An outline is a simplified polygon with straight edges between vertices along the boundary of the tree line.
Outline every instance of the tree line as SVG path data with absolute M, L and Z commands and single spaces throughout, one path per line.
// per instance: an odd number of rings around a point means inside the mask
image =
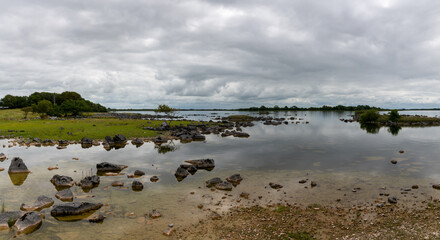
M 97 103 L 94 103 L 85 99 L 78 93 L 70 91 L 66 91 L 62 93 L 35 92 L 28 96 L 15 96 L 8 94 L 0 100 L 0 106 L 4 108 L 13 109 L 22 108 L 26 115 L 30 112 L 38 113 L 42 116 L 67 116 L 74 115 L 72 116 L 80 115 L 84 112 L 104 112 L 108 111 L 107 108 Z

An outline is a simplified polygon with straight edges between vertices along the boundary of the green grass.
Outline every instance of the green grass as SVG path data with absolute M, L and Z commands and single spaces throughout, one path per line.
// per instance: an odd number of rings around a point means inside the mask
M 440 122 L 440 118 L 430 117 L 412 116 L 401 116 L 398 120 L 398 122 L 406 123 L 407 122 L 417 123 L 424 122 Z M 389 121 L 389 116 L 384 114 L 379 116 L 378 122 L 385 122 Z
M 155 131 L 147 130 L 143 130 L 143 127 L 157 127 L 164 121 L 160 120 L 138 120 L 126 119 L 122 120 L 109 118 L 105 119 L 98 119 L 93 118 L 89 119 L 77 119 L 55 120 L 42 120 L 38 119 L 32 120 L 24 120 L 20 121 L 14 120 L 0 120 L 0 135 L 9 135 L 12 137 L 22 137 L 26 138 L 39 137 L 40 139 L 69 140 L 79 140 L 84 137 L 88 137 L 94 139 L 104 139 L 106 135 L 113 136 L 117 134 L 121 134 L 128 138 L 145 137 L 152 137 L 160 134 Z M 183 124 L 186 125 L 194 122 L 188 121 L 172 121 L 171 126 Z M 8 130 L 12 130 L 15 132 L 8 132 Z
M 24 112 L 19 109 L 4 109 L 0 110 L 0 121 L 11 120 L 19 120 L 24 118 Z M 34 118 L 39 116 L 37 114 L 29 113 L 27 117 L 30 118 Z

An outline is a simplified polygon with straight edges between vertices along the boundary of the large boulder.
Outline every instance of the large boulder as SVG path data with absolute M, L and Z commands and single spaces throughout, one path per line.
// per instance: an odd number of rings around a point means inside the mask
M 47 208 L 53 205 L 54 204 L 54 200 L 52 198 L 42 195 L 43 196 L 39 196 L 36 201 L 32 204 L 28 205 L 23 203 L 20 207 L 20 210 L 27 211 L 39 211 L 43 209 L 43 208 Z
M 229 177 L 225 180 L 231 183 L 235 186 L 236 186 L 244 179 L 239 175 L 241 174 L 234 174 Z
M 120 134 L 116 135 L 113 138 L 114 143 L 117 144 L 125 144 L 127 141 L 127 139 L 125 138 L 126 137 Z
M 30 172 L 25 164 L 21 158 L 17 157 L 16 157 L 12 159 L 11 162 L 8 172 L 11 173 L 28 173 Z
M 55 187 L 60 188 L 69 188 L 73 186 L 74 182 L 72 178 L 68 176 L 64 176 L 56 174 L 57 175 L 54 175 L 50 181 Z
M 119 172 L 126 168 L 128 167 L 125 165 L 119 165 L 106 162 L 103 162 L 96 165 L 98 172 Z
M 225 182 L 222 182 L 215 184 L 215 188 L 219 190 L 230 191 L 232 190 L 233 186 L 230 182 L 229 182 L 223 181 Z
M 93 176 L 88 176 L 81 180 L 79 184 L 84 191 L 87 191 L 93 188 L 98 186 L 100 182 L 100 177 L 99 177 L 95 175 Z
M 22 215 L 15 223 L 14 225 L 14 229 L 15 229 L 17 234 L 28 234 L 32 232 L 38 228 L 42 223 L 42 218 L 40 214 L 40 213 L 32 211 L 33 212 L 27 212 Z
M 55 194 L 56 198 L 61 199 L 59 200 L 69 202 L 73 201 L 73 194 L 71 190 L 69 189 L 71 188 L 69 188 L 59 191 Z
M 207 181 L 206 182 L 206 187 L 210 187 L 209 188 L 214 186 L 218 183 L 224 182 L 219 178 L 217 177 L 215 178 L 213 178 Z
M 19 211 L 8 211 L 0 214 L 0 231 L 5 230 L 9 230 L 9 227 L 12 227 L 15 223 L 19 217 L 23 215 L 23 212 Z
M 181 181 L 189 175 L 189 173 L 185 168 L 179 167 L 176 171 L 174 175 L 175 175 L 176 179 L 180 182 Z
M 215 167 L 215 163 L 213 159 L 200 159 L 198 160 L 186 160 L 185 162 L 192 164 L 198 168 L 198 169 L 202 169 L 211 170 Z
M 85 213 L 90 213 L 90 214 L 99 209 L 104 205 L 101 203 L 78 202 L 71 202 L 73 203 L 68 203 L 57 205 L 54 206 L 51 211 L 51 215 L 54 217 L 65 217 L 72 216 L 85 215 Z M 80 216 L 83 217 L 88 217 L 86 216 Z

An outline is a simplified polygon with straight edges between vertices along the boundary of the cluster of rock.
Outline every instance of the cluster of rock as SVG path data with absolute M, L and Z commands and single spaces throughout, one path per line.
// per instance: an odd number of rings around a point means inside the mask
M 214 187 L 219 190 L 230 191 L 232 190 L 232 188 L 237 186 L 243 179 L 240 175 L 241 174 L 235 174 L 225 179 L 227 180 L 225 181 L 224 182 L 221 178 L 217 177 L 211 179 L 206 181 L 205 183 L 206 187 L 210 188 Z
M 189 174 L 194 175 L 197 171 L 199 169 L 203 169 L 209 171 L 210 171 L 215 168 L 215 163 L 213 159 L 200 159 L 198 160 L 186 160 L 185 162 L 190 164 L 181 164 L 177 169 L 174 175 L 179 182 L 186 178 Z
M 110 112 L 106 113 L 98 113 L 90 117 L 93 118 L 109 118 L 128 119 L 132 119 L 149 120 L 168 119 L 179 119 L 183 118 L 182 116 L 166 115 L 157 115 L 145 114 L 135 113 L 137 114 L 131 113 L 119 113 Z

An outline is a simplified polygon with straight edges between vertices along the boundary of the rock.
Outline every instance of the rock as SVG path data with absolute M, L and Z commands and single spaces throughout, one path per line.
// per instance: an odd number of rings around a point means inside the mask
M 189 163 L 193 165 L 198 169 L 202 169 L 211 170 L 215 167 L 215 163 L 213 159 L 200 159 L 198 160 L 186 160 L 185 162 Z
M 56 148 L 60 150 L 62 149 L 66 149 L 68 147 L 64 146 L 57 146 Z
M 192 175 L 194 175 L 197 171 L 197 167 L 196 167 L 193 165 L 185 164 L 181 164 L 180 167 L 184 168 Z
M 388 202 L 392 204 L 396 204 L 397 202 L 397 198 L 395 197 L 388 197 Z
M 163 232 L 163 235 L 166 236 L 171 236 L 174 231 L 174 228 L 169 228 Z
M 153 209 L 152 212 L 149 213 L 150 218 L 155 219 L 161 217 L 160 211 L 159 213 L 156 209 Z
M 14 225 L 14 229 L 15 229 L 17 234 L 24 234 L 22 233 L 28 234 L 32 232 L 38 228 L 42 223 L 42 218 L 40 214 L 40 213 L 32 211 L 33 212 L 27 212 L 25 213 L 16 221 Z
M 394 159 L 390 161 L 392 164 L 397 164 L 397 160 L 394 160 Z
M 139 146 L 140 146 L 144 144 L 144 141 L 138 138 L 135 139 L 130 142 L 134 145 Z
M 399 150 L 399 153 L 402 154 L 404 153 L 404 150 Z
M 62 176 L 57 174 L 55 175 L 54 175 L 50 181 L 51 183 L 55 185 L 55 187 L 60 188 L 69 188 L 73 186 L 74 182 L 72 178 L 68 176 Z
M 213 214 L 211 217 L 212 220 L 220 220 L 221 219 L 221 215 L 217 214 Z
M 84 190 L 90 190 L 90 189 L 98 186 L 100 182 L 100 177 L 99 177 L 95 175 L 93 176 L 88 176 L 81 180 L 79 186 Z
M 106 217 L 101 214 L 98 215 L 90 218 L 87 220 L 92 223 L 102 223 L 104 220 L 105 218 Z
M 120 186 L 120 187 L 124 186 L 124 183 L 120 181 L 115 181 L 111 183 L 111 186 L 115 187 Z
M 145 172 L 138 170 L 137 169 L 134 173 L 135 176 L 141 176 L 145 175 Z
M 440 184 L 436 184 L 432 185 L 433 188 L 439 190 L 440 190 Z
M 245 192 L 242 192 L 240 195 L 240 197 L 247 199 L 249 198 L 249 193 Z
M 215 184 L 215 188 L 219 190 L 230 191 L 232 190 L 233 186 L 230 182 L 229 182 L 223 181 L 225 182 L 222 182 Z
M 206 182 L 206 187 L 210 188 L 211 187 L 215 186 L 215 184 L 223 182 L 220 178 L 216 177 L 217 178 L 213 178 L 207 181 Z
M 69 141 L 65 140 L 59 140 L 58 143 L 59 146 L 65 146 L 69 145 Z
M 102 162 L 102 163 L 97 164 L 97 171 L 100 172 L 119 172 L 128 167 L 125 165 L 119 165 L 106 162 Z
M 81 139 L 81 144 L 82 148 L 90 148 L 93 144 L 93 140 L 89 138 L 84 137 L 84 138 Z
M 283 186 L 279 184 L 274 183 L 270 182 L 272 183 L 269 183 L 269 186 L 274 189 L 278 189 L 283 188 Z
M 313 187 L 317 186 L 317 183 L 315 181 L 311 181 L 311 187 Z
M 73 194 L 71 190 L 69 189 L 71 188 L 69 188 L 59 191 L 55 194 L 56 198 L 60 199 L 62 201 L 66 201 L 70 202 L 73 201 Z
M 231 183 L 235 185 L 234 186 L 238 185 L 243 179 L 240 175 L 241 174 L 234 174 L 229 177 L 225 180 Z
M 27 211 L 39 211 L 43 209 L 43 208 L 47 208 L 53 205 L 54 204 L 54 200 L 52 198 L 42 195 L 44 196 L 39 196 L 35 202 L 33 204 L 29 205 L 23 204 L 20 206 L 20 210 Z
M 385 207 L 384 203 L 378 203 L 376 206 L 376 207 L 381 208 Z
M 303 184 L 307 182 L 307 180 L 303 179 L 298 182 L 301 184 Z
M 3 161 L 7 159 L 6 155 L 4 153 L 0 153 L 0 161 Z
M 5 230 L 9 230 L 9 227 L 12 227 L 15 223 L 19 217 L 20 218 L 23 214 L 23 212 L 19 211 L 8 211 L 0 214 L 0 231 Z
M 189 175 L 189 173 L 186 169 L 179 167 L 176 171 L 174 175 L 175 175 L 176 179 L 179 181 L 181 181 Z
M 55 205 L 51 211 L 51 215 L 54 217 L 58 217 L 75 216 L 90 212 L 95 211 L 99 209 L 104 205 L 100 203 L 78 202 L 73 202 L 71 203 L 64 203 L 66 204 Z
M 157 182 L 159 179 L 160 178 L 156 176 L 152 176 L 150 179 L 151 182 Z
M 48 167 L 49 172 L 50 171 L 60 169 L 56 166 L 51 166 L 53 167 Z
M 8 172 L 11 173 L 30 173 L 30 172 L 25 164 L 21 158 L 17 157 L 16 157 L 12 159 L 11 162 Z
M 144 186 L 143 185 L 141 182 L 137 181 L 133 181 L 132 186 L 132 190 L 135 191 L 142 191 Z
M 414 189 L 418 189 L 420 187 L 417 185 L 412 185 L 412 187 L 410 188 Z
M 125 138 L 126 137 L 120 134 L 116 135 L 113 138 L 114 143 L 117 144 L 125 144 L 127 141 L 127 139 Z

